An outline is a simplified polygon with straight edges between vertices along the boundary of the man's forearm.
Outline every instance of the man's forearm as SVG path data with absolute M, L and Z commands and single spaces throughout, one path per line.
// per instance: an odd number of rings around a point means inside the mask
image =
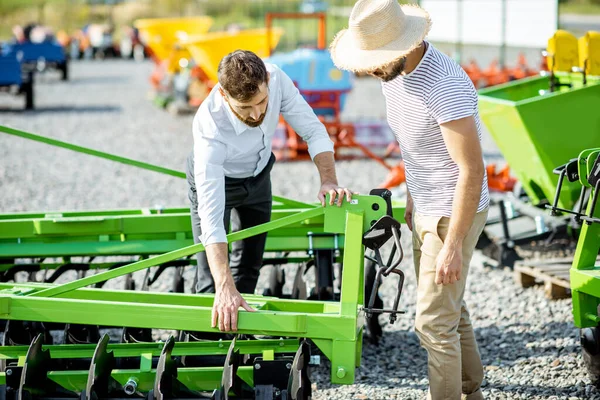
M 228 265 L 228 243 L 215 243 L 206 246 L 206 253 L 209 266 L 215 285 L 215 289 L 218 290 L 222 289 L 227 286 L 231 285 L 235 286 L 234 280 Z
M 452 212 L 448 234 L 445 240 L 451 244 L 461 244 L 471 228 L 479 203 L 480 199 L 483 176 L 483 169 L 475 168 L 460 171 L 453 201 Z
M 330 183 L 338 185 L 335 168 L 335 164 L 334 157 L 332 152 L 326 151 L 316 155 L 313 160 L 320 174 L 321 184 Z

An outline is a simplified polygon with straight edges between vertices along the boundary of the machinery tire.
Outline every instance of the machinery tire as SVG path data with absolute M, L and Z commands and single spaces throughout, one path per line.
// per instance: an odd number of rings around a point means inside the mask
M 580 340 L 582 351 L 582 357 L 591 381 L 596 387 L 600 387 L 600 333 L 597 326 L 593 328 L 585 328 L 580 330 Z
M 32 110 L 35 108 L 34 105 L 34 92 L 33 75 L 31 72 L 29 75 L 29 80 L 22 85 L 22 90 L 25 94 L 25 109 L 28 110 Z
M 69 73 L 68 62 L 66 59 L 63 64 L 60 65 L 59 69 L 61 72 L 61 80 L 63 81 L 67 81 Z

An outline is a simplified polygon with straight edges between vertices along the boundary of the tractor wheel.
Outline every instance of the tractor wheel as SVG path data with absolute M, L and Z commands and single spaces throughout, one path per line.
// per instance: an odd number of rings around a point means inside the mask
M 69 70 L 68 65 L 68 61 L 65 60 L 59 67 L 59 69 L 61 72 L 61 78 L 63 81 L 67 81 L 69 73 L 68 75 Z
M 585 328 L 580 330 L 580 341 L 582 349 L 582 354 L 584 362 L 590 378 L 592 382 L 596 387 L 600 387 L 600 333 L 597 326 L 593 328 Z
M 30 75 L 30 79 L 22 85 L 22 90 L 25 94 L 25 109 L 28 110 L 33 110 L 34 108 L 34 92 L 33 77 L 31 73 Z

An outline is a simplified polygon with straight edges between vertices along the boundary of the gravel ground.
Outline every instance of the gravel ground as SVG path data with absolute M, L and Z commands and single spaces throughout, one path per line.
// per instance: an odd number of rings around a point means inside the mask
M 52 74 L 41 76 L 36 87 L 38 110 L 31 112 L 20 112 L 22 99 L 0 95 L 0 124 L 180 170 L 191 147 L 191 115 L 175 117 L 155 108 L 147 97 L 151 64 L 120 61 L 78 62 L 72 64 L 72 80 L 63 84 Z M 581 360 L 577 329 L 572 324 L 570 300 L 548 301 L 541 287 L 523 289 L 515 285 L 510 271 L 484 267 L 482 256 L 476 252 L 471 268 L 466 296 L 486 370 L 484 393 L 488 399 L 581 399 L 600 398 L 599 392 L 590 384 Z M 0 213 L 37 210 L 72 210 L 187 206 L 185 181 L 5 135 L 0 135 Z M 386 325 L 384 338 L 379 346 L 365 345 L 362 367 L 358 369 L 356 383 L 350 386 L 336 386 L 329 383 L 327 365 L 317 368 L 313 375 L 317 388 L 314 399 L 421 399 L 427 391 L 426 354 L 420 347 L 413 328 L 415 308 L 415 282 L 409 250 L 404 263 L 406 274 L 405 290 L 401 304 L 408 312 L 393 326 Z M 308 162 L 276 163 L 272 177 L 275 194 L 311 202 L 317 193 L 317 170 Z M 383 180 L 388 172 L 375 162 L 362 161 L 339 162 L 338 167 L 339 182 L 363 193 Z M 354 95 L 349 100 L 346 118 L 350 119 L 361 113 L 370 117 L 380 117 L 384 114 L 383 103 L 376 81 L 361 80 Z M 484 150 L 488 160 L 497 161 L 502 158 L 488 136 L 484 140 Z M 388 281 L 383 288 L 384 300 L 390 304 L 395 281 Z M 405 248 L 410 249 L 410 237 L 406 229 L 402 234 Z

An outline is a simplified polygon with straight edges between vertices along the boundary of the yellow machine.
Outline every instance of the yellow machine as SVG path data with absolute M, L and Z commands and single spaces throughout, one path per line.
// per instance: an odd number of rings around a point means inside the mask
M 213 23 L 213 19 L 207 16 L 200 16 L 198 17 L 141 19 L 135 21 L 134 25 L 140 32 L 141 39 L 151 50 L 155 58 L 155 61 L 159 64 L 168 60 L 168 71 L 172 73 L 178 70 L 178 63 L 180 59 L 190 57 L 188 52 L 184 48 L 180 48 L 179 43 L 191 36 L 202 34 L 208 32 Z
M 579 67 L 584 71 L 586 75 L 600 76 L 600 32 L 589 31 L 579 39 Z
M 579 66 L 579 61 L 578 42 L 576 37 L 568 31 L 562 30 L 557 30 L 553 36 L 548 40 L 547 53 L 547 60 L 549 71 L 553 72 L 572 72 L 572 68 Z
M 254 29 L 242 30 L 235 32 L 212 32 L 200 35 L 191 36 L 187 39 L 180 42 L 190 53 L 196 65 L 200 67 L 212 82 L 218 82 L 217 71 L 219 63 L 223 57 L 229 53 L 238 49 L 248 50 L 255 53 L 262 58 L 269 56 L 269 50 L 276 47 L 283 33 L 283 29 L 275 28 L 271 30 L 271 43 L 268 43 L 267 28 L 260 29 Z

